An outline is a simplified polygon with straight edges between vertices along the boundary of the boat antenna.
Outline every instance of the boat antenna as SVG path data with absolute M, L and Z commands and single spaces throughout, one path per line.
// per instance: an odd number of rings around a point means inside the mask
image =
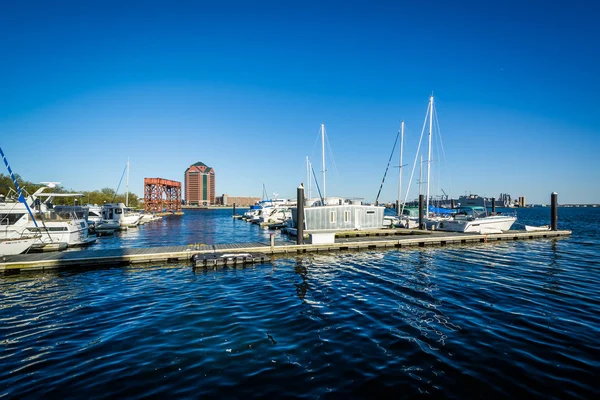
M 18 195 L 18 200 L 24 204 L 25 204 L 27 210 L 33 221 L 37 229 L 38 227 L 37 223 L 29 206 L 27 202 L 23 196 L 22 191 L 16 179 L 3 151 L 0 146 L 0 154 L 2 157 L 5 165 L 14 184 L 17 189 Z
M 378 200 L 380 196 L 387 173 L 395 150 L 398 139 L 400 135 L 400 131 L 396 136 L 394 144 L 387 164 L 379 190 L 376 197 L 375 203 L 376 207 L 378 204 Z

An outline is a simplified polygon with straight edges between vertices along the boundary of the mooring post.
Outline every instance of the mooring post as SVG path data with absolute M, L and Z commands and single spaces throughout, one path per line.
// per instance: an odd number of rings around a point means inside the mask
M 399 214 L 399 209 L 400 211 L 399 204 L 399 200 L 396 200 L 395 207 L 397 217 Z
M 424 229 L 424 213 L 423 209 L 424 205 L 424 196 L 425 195 L 421 194 L 419 196 L 419 229 L 422 230 Z
M 557 208 L 558 208 L 557 196 L 558 196 L 557 192 L 553 192 L 551 195 L 551 228 L 552 232 L 557 230 L 558 216 Z
M 495 198 L 492 197 L 492 214 L 495 214 L 496 213 Z
M 297 189 L 297 227 L 296 225 L 297 233 L 297 244 L 299 245 L 303 244 L 304 226 L 304 187 L 302 183 Z
M 270 233 L 270 243 L 271 251 L 275 250 L 274 249 L 274 244 L 275 242 L 274 237 L 274 233 Z
M 233 206 L 233 214 L 235 217 L 236 213 L 236 204 L 234 201 Z
M 451 209 L 455 209 L 456 208 L 455 205 L 455 200 L 453 199 L 451 199 Z

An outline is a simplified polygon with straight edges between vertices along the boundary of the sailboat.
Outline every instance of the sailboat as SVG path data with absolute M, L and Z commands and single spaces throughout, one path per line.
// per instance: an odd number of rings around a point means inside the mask
M 326 188 L 325 143 L 325 125 L 321 124 L 320 130 L 322 147 L 322 194 L 315 178 L 315 183 L 320 195 L 320 201 L 315 201 L 305 200 L 304 215 L 304 232 L 309 234 L 322 233 L 332 233 L 326 240 L 333 241 L 334 237 L 333 233 L 337 231 L 350 230 L 378 229 L 383 227 L 384 206 L 363 205 L 359 200 L 346 199 L 339 197 L 327 197 Z M 297 226 L 298 217 L 297 208 L 292 208 L 292 228 L 287 229 L 294 235 L 294 231 L 293 227 Z
M 128 205 L 129 167 L 129 158 L 126 165 L 127 178 L 126 181 L 126 203 L 107 203 L 103 205 L 102 214 L 102 221 L 97 225 L 96 229 L 125 229 L 138 226 L 142 219 L 143 215 L 130 209 Z M 121 183 L 120 181 L 115 194 L 116 196 Z
M 463 207 L 458 209 L 453 213 L 435 214 L 431 212 L 430 199 L 431 156 L 433 126 L 434 98 L 431 94 L 426 118 L 429 117 L 428 149 L 427 168 L 426 211 L 426 216 L 424 220 L 426 228 L 448 231 L 483 233 L 500 233 L 505 230 L 509 230 L 515 221 L 517 217 L 505 215 L 490 215 L 484 207 Z

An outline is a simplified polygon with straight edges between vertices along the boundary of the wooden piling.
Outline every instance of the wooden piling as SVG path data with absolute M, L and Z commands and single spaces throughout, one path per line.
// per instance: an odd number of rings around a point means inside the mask
M 297 233 L 297 239 L 296 241 L 298 245 L 303 244 L 304 228 L 304 187 L 302 183 L 297 189 L 297 227 L 296 225 Z
M 558 207 L 557 196 L 558 196 L 557 192 L 553 192 L 551 195 L 551 230 L 553 231 L 557 231 L 558 217 Z
M 495 198 L 492 197 L 492 214 L 495 214 L 496 213 Z
M 419 229 L 421 230 L 425 229 L 424 222 L 423 208 L 424 206 L 424 196 L 425 195 L 421 194 L 419 196 Z
M 233 206 L 233 214 L 235 217 L 236 213 L 236 204 L 234 201 Z

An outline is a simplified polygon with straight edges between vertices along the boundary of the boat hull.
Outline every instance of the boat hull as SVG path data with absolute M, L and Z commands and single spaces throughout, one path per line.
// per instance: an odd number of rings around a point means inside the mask
M 468 219 L 458 219 L 442 221 L 436 226 L 436 230 L 471 233 L 482 233 L 498 231 L 506 231 L 510 229 L 516 220 L 516 217 L 506 216 L 491 216 L 491 217 Z
M 4 239 L 0 240 L 0 256 L 13 255 L 21 254 L 31 248 L 34 243 L 38 242 L 38 238 L 17 238 L 13 239 Z

